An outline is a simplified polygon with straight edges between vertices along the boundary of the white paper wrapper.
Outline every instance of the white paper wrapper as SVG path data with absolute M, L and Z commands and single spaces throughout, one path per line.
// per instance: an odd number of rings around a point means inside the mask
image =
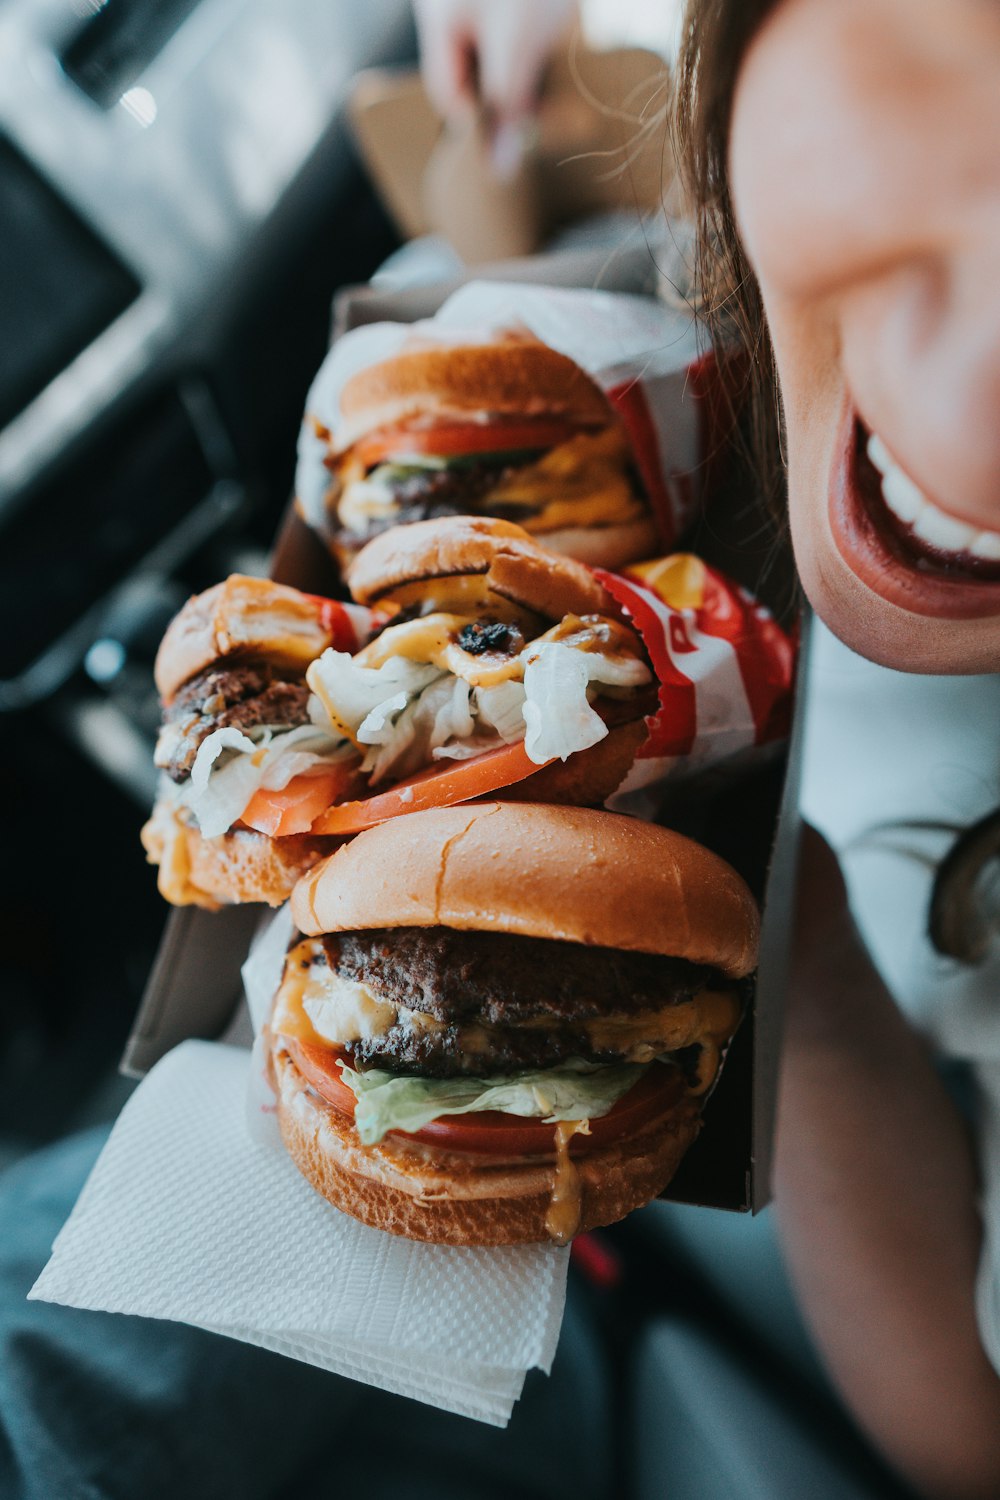
M 415 1244 L 364 1226 L 330 1206 L 313 1191 L 284 1154 L 255 1146 L 245 1127 L 248 1051 L 190 1040 L 166 1056 L 146 1078 L 126 1106 L 30 1296 L 71 1306 L 181 1321 L 252 1343 L 366 1383 L 495 1425 L 506 1425 L 528 1368 L 551 1368 L 564 1306 L 567 1252 L 543 1246 L 482 1250 Z
M 697 323 L 691 314 L 636 295 L 486 281 L 469 283 L 454 293 L 431 319 L 412 324 L 378 323 L 356 328 L 335 343 L 310 388 L 300 438 L 295 492 L 307 522 L 322 531 L 327 523 L 325 500 L 331 477 L 324 463 L 329 445 L 316 431 L 317 422 L 332 433 L 336 445 L 340 416 L 340 394 L 346 382 L 362 369 L 391 357 L 413 337 L 460 343 L 483 342 L 507 330 L 526 330 L 585 369 L 610 397 L 629 432 L 664 546 L 673 545 L 692 517 L 697 499 L 696 488 L 707 450 L 706 421 L 697 397 L 706 365 Z

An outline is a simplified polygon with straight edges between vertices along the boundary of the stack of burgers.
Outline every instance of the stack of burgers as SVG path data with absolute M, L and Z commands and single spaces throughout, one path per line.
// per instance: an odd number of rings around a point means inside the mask
M 758 911 L 741 878 L 713 853 L 666 828 L 600 810 L 631 767 L 658 694 L 645 646 L 589 564 L 621 565 L 651 551 L 650 516 L 621 430 L 601 391 L 566 358 L 522 335 L 493 346 L 412 349 L 358 376 L 343 394 L 343 422 L 318 434 L 329 449 L 323 527 L 353 600 L 344 604 L 263 580 L 233 577 L 189 601 L 167 632 L 155 668 L 165 714 L 156 754 L 162 789 L 142 837 L 165 897 L 175 904 L 290 903 L 296 930 L 267 1031 L 283 1141 L 301 1171 L 326 1198 L 365 1223 L 416 1239 L 474 1246 L 557 1240 L 617 1219 L 662 1191 L 700 1127 L 701 1109 L 740 1017 L 743 983 L 756 964 Z

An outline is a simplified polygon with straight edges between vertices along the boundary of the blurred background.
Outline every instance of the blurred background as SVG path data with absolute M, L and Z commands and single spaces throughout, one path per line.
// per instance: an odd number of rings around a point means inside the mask
M 154 787 L 151 754 L 158 718 L 150 665 L 165 624 L 187 596 L 235 570 L 259 573 L 292 485 L 296 435 L 308 384 L 327 346 L 331 298 L 340 286 L 367 280 L 403 238 L 367 181 L 344 114 L 358 71 L 416 59 L 409 0 L 2 0 L 0 15 L 0 739 L 6 804 L 0 937 L 0 1162 L 115 1109 L 129 1086 L 114 1071 L 167 917 L 137 839 Z M 675 6 L 650 0 L 587 0 L 584 32 L 591 46 L 640 45 L 668 53 Z

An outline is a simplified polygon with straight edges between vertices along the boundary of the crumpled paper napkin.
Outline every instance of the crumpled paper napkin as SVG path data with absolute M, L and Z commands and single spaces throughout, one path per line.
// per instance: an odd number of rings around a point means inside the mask
M 249 1050 L 189 1040 L 164 1057 L 129 1099 L 30 1297 L 82 1308 L 180 1321 L 243 1340 L 369 1384 L 498 1426 L 506 1425 L 529 1368 L 551 1368 L 563 1313 L 568 1253 L 547 1245 L 481 1250 L 412 1243 L 360 1224 L 319 1198 L 283 1153 L 260 1146 L 247 1129 Z

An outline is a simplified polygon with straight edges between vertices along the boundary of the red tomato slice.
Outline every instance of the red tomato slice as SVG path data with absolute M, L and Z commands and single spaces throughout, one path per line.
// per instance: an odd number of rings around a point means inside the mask
M 439 1118 L 416 1132 L 389 1132 L 451 1150 L 516 1155 L 551 1154 L 555 1152 L 555 1126 L 493 1110 L 471 1115 Z M 662 1112 L 673 1096 L 665 1091 L 677 1076 L 664 1064 L 654 1063 L 606 1115 L 590 1120 L 590 1134 L 571 1137 L 570 1154 L 584 1154 L 589 1148 L 609 1143 L 628 1130 L 636 1129 Z M 353 1117 L 356 1100 L 352 1090 L 343 1082 L 339 1060 L 347 1060 L 345 1053 L 285 1038 L 285 1044 L 297 1068 L 321 1096 L 342 1113 Z
M 357 789 L 360 780 L 354 761 L 344 765 L 310 771 L 295 777 L 281 790 L 258 789 L 239 820 L 245 825 L 271 837 L 281 837 L 308 832 L 319 815 L 325 812 L 337 797 Z
M 355 443 L 354 454 L 365 467 L 372 467 L 388 459 L 414 454 L 442 457 L 478 453 L 537 448 L 550 448 L 569 440 L 581 430 L 577 425 L 557 417 L 526 418 L 482 423 L 444 422 L 425 427 L 403 425 L 385 428 L 369 434 Z
M 491 750 L 469 760 L 438 763 L 398 783 L 386 791 L 364 799 L 327 807 L 311 826 L 316 835 L 344 835 L 356 833 L 401 814 L 457 804 L 489 793 L 524 779 L 542 768 L 528 757 L 522 741 Z

